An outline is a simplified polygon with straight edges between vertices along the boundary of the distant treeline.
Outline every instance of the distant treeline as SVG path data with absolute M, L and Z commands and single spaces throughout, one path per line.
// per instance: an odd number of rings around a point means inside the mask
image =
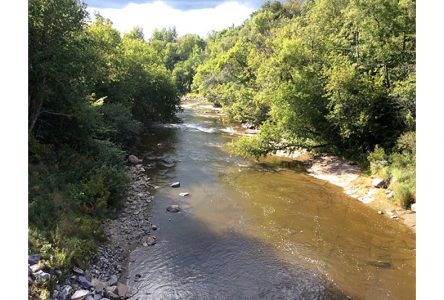
M 260 134 L 253 137 L 244 137 L 231 148 L 236 154 L 258 157 L 281 149 L 290 151 L 300 148 L 327 152 L 347 157 L 369 166 L 372 172 L 393 183 L 396 198 L 405 208 L 415 201 L 415 179 L 416 67 L 415 0 L 287 0 L 282 3 L 278 1 L 268 1 L 242 25 L 214 33 L 207 38 L 204 61 L 197 69 L 192 86 L 194 92 L 223 107 L 232 119 L 250 123 L 260 128 Z

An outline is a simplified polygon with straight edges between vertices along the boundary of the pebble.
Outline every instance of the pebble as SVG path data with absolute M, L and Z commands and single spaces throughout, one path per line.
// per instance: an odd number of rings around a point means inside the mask
M 71 297 L 71 300 L 80 300 L 86 298 L 86 297 L 89 293 L 89 291 L 87 290 L 80 290 L 76 291 Z
M 93 286 L 90 281 L 87 280 L 85 276 L 79 276 L 77 282 L 78 280 L 79 285 L 83 288 L 85 289 L 89 289 Z
M 84 271 L 83 270 L 79 268 L 74 266 L 72 270 L 74 270 L 72 271 L 78 274 L 83 275 L 84 273 Z
M 155 231 L 156 230 L 159 228 L 157 226 L 153 224 L 151 227 L 151 229 Z
M 189 194 L 188 192 L 187 192 L 183 192 L 178 194 L 183 197 L 190 195 Z
M 171 184 L 171 187 L 175 188 L 180 187 L 180 182 L 175 182 Z
M 383 213 L 383 212 L 379 210 L 378 213 L 378 214 L 382 215 Z
M 66 300 L 70 299 L 70 296 L 72 292 L 72 287 L 68 285 L 65 285 L 62 289 L 58 297 L 58 300 Z

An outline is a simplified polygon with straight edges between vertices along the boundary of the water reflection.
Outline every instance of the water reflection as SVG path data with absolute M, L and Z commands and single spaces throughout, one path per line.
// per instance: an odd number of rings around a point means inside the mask
M 187 109 L 182 115 L 185 123 L 154 127 L 142 139 L 138 154 L 143 153 L 144 163 L 154 185 L 158 186 L 153 204 L 153 222 L 161 228 L 155 232 L 159 243 L 152 247 L 136 249 L 131 255 L 130 282 L 138 272 L 143 276 L 140 282 L 135 283 L 140 289 L 138 299 L 344 299 L 346 295 L 359 299 L 415 299 L 415 237 L 407 228 L 387 218 L 382 218 L 372 210 L 355 200 L 345 196 L 339 188 L 294 170 L 300 170 L 301 166 L 292 162 L 267 161 L 258 164 L 228 155 L 222 146 L 237 136 L 228 132 L 217 114 L 200 114 Z M 166 213 L 165 208 L 172 204 L 179 204 L 184 211 L 177 214 Z M 169 188 L 169 184 L 174 181 L 181 181 L 180 189 Z M 179 197 L 180 192 L 189 192 L 189 197 Z
M 229 231 L 216 233 L 208 229 L 205 223 L 200 222 L 185 214 L 170 217 L 174 220 L 171 226 L 161 225 L 163 233 L 158 237 L 159 241 L 153 248 L 139 248 L 130 256 L 135 260 L 131 265 L 133 279 L 136 273 L 142 275 L 140 281 L 133 283 L 139 288 L 140 292 L 137 296 L 143 299 L 257 299 L 261 298 L 272 299 L 342 299 L 346 297 L 338 291 L 331 282 L 300 266 L 286 263 L 280 259 L 267 247 L 261 242 L 247 237 L 234 231 Z

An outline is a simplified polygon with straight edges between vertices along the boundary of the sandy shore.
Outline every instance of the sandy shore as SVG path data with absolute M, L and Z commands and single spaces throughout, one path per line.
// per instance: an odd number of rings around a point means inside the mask
M 389 189 L 373 187 L 371 182 L 374 178 L 365 175 L 358 166 L 335 156 L 324 155 L 314 158 L 308 160 L 308 166 L 307 170 L 308 174 L 316 178 L 327 181 L 330 183 L 343 188 L 344 193 L 368 205 L 376 210 L 375 214 L 379 212 L 388 217 L 391 217 L 394 221 L 399 220 L 409 227 L 412 231 L 416 232 L 416 213 L 410 210 L 406 210 L 394 203 L 391 198 L 393 194 Z

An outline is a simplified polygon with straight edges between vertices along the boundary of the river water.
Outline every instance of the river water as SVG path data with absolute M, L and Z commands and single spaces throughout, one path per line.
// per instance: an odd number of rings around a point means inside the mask
M 152 184 L 157 186 L 151 208 L 152 222 L 160 228 L 152 233 L 157 237 L 157 244 L 150 247 L 138 247 L 130 255 L 128 284 L 136 287 L 140 290 L 133 299 L 415 299 L 415 235 L 404 225 L 382 216 L 358 201 L 343 194 L 340 188 L 311 177 L 300 171 L 284 168 L 276 160 L 258 163 L 232 156 L 223 147 L 237 137 L 224 123 L 221 115 L 204 107 L 199 109 L 188 103 L 183 113 L 178 115 L 184 122 L 180 124 L 168 124 L 155 127 L 143 137 L 138 152 L 144 159 L 144 165 Z M 183 211 L 177 213 L 167 212 L 165 207 L 177 203 Z M 180 188 L 171 188 L 170 183 L 180 181 Z M 182 192 L 191 193 L 186 198 L 178 195 Z

